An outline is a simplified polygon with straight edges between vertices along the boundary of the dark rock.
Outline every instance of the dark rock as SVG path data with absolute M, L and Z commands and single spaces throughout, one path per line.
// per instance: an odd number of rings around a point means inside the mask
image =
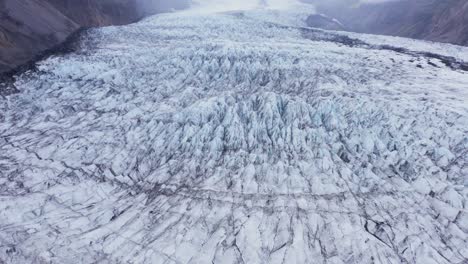
M 308 26 L 320 28 L 328 30 L 345 30 L 344 26 L 337 20 L 329 17 L 322 14 L 315 14 L 308 17 L 306 22 Z
M 446 42 L 461 45 L 468 45 L 468 1 L 464 0 L 453 0 L 449 1 L 431 0 L 408 0 L 390 1 L 382 3 L 364 4 L 357 6 L 349 5 L 349 2 L 343 0 L 339 5 L 335 2 L 317 2 L 318 10 L 328 16 L 336 18 L 346 26 L 346 30 L 362 33 L 379 34 L 405 37 L 435 41 L 440 42 Z M 306 0 L 310 2 L 314 0 Z
M 187 5 L 187 0 L 177 0 L 165 5 L 161 4 L 154 0 L 31 0 L 0 0 L 0 73 L 4 73 L 26 63 L 33 61 L 35 57 L 47 50 L 55 47 L 81 28 L 128 24 L 137 21 L 145 16 L 174 8 L 181 8 Z

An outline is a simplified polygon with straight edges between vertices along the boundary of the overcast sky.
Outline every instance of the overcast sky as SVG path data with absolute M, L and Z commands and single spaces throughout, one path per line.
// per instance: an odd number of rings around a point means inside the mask
M 253 9 L 260 6 L 265 7 L 265 6 L 277 9 L 282 9 L 290 7 L 297 4 L 299 2 L 305 2 L 317 4 L 335 5 L 353 5 L 357 3 L 375 3 L 389 1 L 396 1 L 394 0 L 139 0 L 142 4 L 142 8 L 155 8 L 160 11 L 167 11 L 173 9 L 181 9 L 186 8 L 189 6 L 194 9 L 209 11 L 217 11 L 249 9 Z

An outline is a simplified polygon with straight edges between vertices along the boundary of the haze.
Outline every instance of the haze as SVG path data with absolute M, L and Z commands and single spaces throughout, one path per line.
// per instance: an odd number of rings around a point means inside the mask
M 153 1 L 148 4 L 148 1 L 140 0 L 142 8 L 150 10 L 167 11 L 185 9 L 190 8 L 192 10 L 212 12 L 236 10 L 246 10 L 259 8 L 282 9 L 288 9 L 297 5 L 301 2 L 318 5 L 335 6 L 347 6 L 362 3 L 379 3 L 393 0 L 171 0 Z

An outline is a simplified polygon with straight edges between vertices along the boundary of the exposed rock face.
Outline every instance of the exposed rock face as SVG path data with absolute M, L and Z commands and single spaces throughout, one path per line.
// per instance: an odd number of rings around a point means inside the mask
M 433 0 L 405 0 L 374 4 L 364 4 L 358 7 L 342 7 L 322 5 L 318 6 L 320 11 L 343 22 L 347 29 L 356 32 L 399 36 L 443 42 L 447 42 L 460 45 L 468 45 L 468 2 L 465 0 L 451 0 L 447 1 Z
M 118 25 L 125 24 L 136 21 L 137 19 L 141 17 L 135 0 L 102 0 L 98 1 L 94 0 L 91 1 L 87 0 L 46 0 L 62 13 L 81 26 L 89 27 L 94 26 Z
M 428 39 L 429 39 L 447 42 L 451 42 L 467 46 L 468 44 L 468 1 L 464 0 L 460 0 L 458 1 L 449 1 L 447 3 L 454 2 L 452 5 L 441 9 L 437 11 L 432 20 L 431 26 L 432 25 L 430 34 L 428 35 Z M 445 1 L 440 1 L 443 3 Z
M 2 0 L 0 4 L 0 62 L 2 66 L 1 70 L 8 70 L 31 59 L 34 55 L 59 43 L 81 26 L 48 3 L 44 1 L 36 0 L 31 1 L 27 0 Z
M 307 19 L 307 24 L 312 27 L 316 27 L 329 30 L 344 30 L 345 28 L 338 20 L 334 19 L 322 14 L 313 14 L 315 15 L 310 15 Z
M 43 0 L 0 0 L 0 73 L 11 69 L 28 61 L 41 52 L 62 42 L 75 31 L 82 27 L 88 27 L 126 24 L 136 21 L 143 16 L 161 11 L 168 10 L 172 7 L 183 7 L 187 1 L 179 0 L 163 5 L 151 0 Z

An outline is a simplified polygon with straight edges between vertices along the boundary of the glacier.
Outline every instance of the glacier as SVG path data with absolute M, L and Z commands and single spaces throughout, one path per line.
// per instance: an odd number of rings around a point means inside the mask
M 76 51 L 50 57 L 38 63 L 37 69 L 17 76 L 14 84 L 20 93 L 0 97 L 0 263 L 468 263 L 468 48 L 397 38 L 318 30 L 304 26 L 301 13 L 265 9 L 214 13 L 180 12 L 153 16 L 132 25 L 91 29 L 81 36 Z

